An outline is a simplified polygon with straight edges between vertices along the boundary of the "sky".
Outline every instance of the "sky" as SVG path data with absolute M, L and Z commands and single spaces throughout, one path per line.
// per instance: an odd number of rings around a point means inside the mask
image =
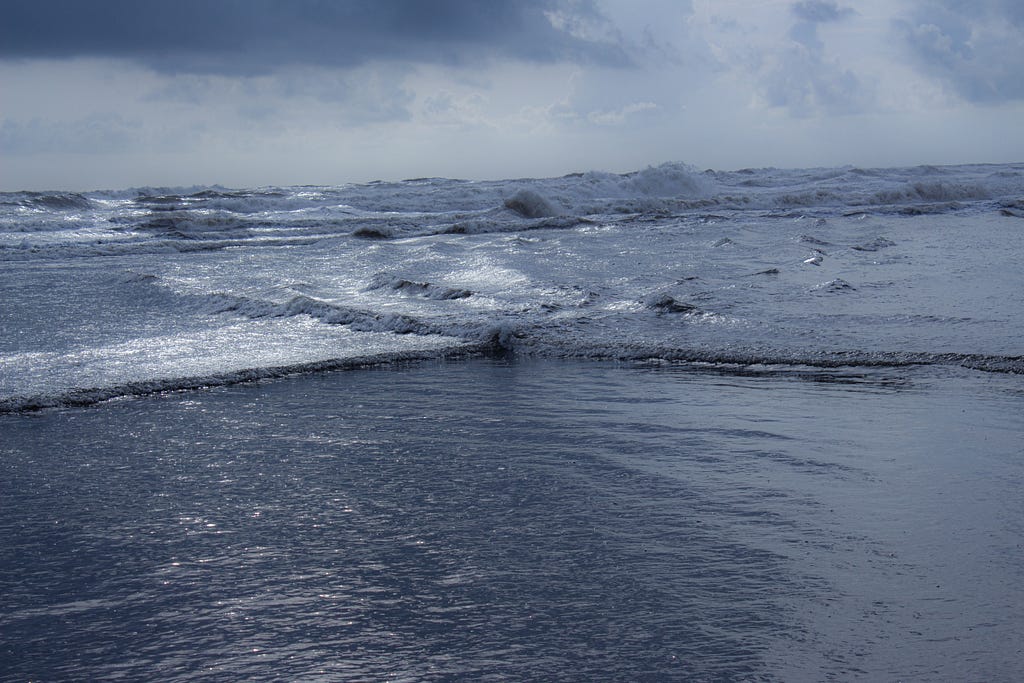
M 553 176 L 587 170 L 623 172 L 672 161 L 724 170 L 752 167 L 887 166 L 1024 161 L 1024 2 L 1020 0 L 119 0 L 0 0 L 0 190 L 91 190 L 146 186 L 334 184 L 435 176 L 475 179 Z

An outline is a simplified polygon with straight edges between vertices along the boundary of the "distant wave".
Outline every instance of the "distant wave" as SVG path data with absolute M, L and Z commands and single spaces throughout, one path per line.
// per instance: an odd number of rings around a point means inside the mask
M 86 193 L 5 193 L 0 196 L 0 260 L 102 256 L 126 253 L 215 250 L 241 245 L 274 247 L 350 237 L 392 239 L 442 234 L 470 234 L 570 228 L 602 220 L 628 220 L 631 214 L 692 216 L 702 211 L 832 213 L 839 211 L 905 215 L 936 214 L 970 210 L 998 211 L 1015 216 L 1024 197 L 1024 164 L 878 169 L 746 169 L 738 171 L 700 171 L 685 164 L 666 164 L 624 174 L 589 172 L 555 178 L 488 181 L 429 179 L 331 187 L 297 187 L 232 190 L 220 187 L 162 190 L 152 188 Z M 42 234 L 57 231 L 82 232 L 83 239 L 55 243 Z
M 64 211 L 71 210 L 87 210 L 95 207 L 95 203 L 84 194 L 71 192 L 19 192 L 17 193 L 0 193 L 0 206 L 10 206 L 31 209 L 60 210 Z

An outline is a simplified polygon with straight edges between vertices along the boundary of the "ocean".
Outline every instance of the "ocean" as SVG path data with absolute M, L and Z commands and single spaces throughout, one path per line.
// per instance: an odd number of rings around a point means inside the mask
M 866 169 L 748 169 L 726 172 L 669 164 L 633 172 L 485 182 L 430 178 L 340 186 L 237 189 L 210 187 L 0 193 L 0 680 L 642 681 L 1013 680 L 1024 667 L 1024 269 L 1024 164 Z

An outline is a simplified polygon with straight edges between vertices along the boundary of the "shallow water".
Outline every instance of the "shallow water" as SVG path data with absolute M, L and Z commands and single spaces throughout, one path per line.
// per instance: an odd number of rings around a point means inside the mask
M 844 369 L 628 364 L 499 358 L 441 362 L 305 376 L 262 383 L 111 401 L 87 408 L 0 415 L 0 544 L 0 680 L 787 680 L 1012 680 L 1024 666 L 1024 549 L 1024 395 L 1017 376 L 940 366 Z

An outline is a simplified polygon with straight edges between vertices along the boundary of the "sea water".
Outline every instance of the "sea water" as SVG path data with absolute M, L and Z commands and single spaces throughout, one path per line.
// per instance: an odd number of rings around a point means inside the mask
M 3 519 L 0 523 L 4 680 L 976 680 L 1013 680 L 1024 658 L 1022 563 L 1024 393 L 1015 379 L 946 368 L 741 375 L 660 365 L 505 359 L 438 362 L 110 402 L 94 408 L 2 416 Z
M 188 188 L 3 195 L 0 219 L 0 541 L 0 678 L 7 680 L 1011 680 L 1023 666 L 1024 394 L 1021 331 L 1024 327 L 1024 167 L 1014 165 L 925 168 L 707 171 L 669 165 L 633 173 L 479 183 L 438 179 L 319 188 Z

